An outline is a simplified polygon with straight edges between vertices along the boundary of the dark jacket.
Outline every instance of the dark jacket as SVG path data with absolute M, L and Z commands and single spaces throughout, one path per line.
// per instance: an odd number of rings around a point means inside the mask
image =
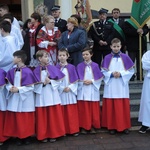
M 25 64 L 28 65 L 29 65 L 31 59 L 30 54 L 30 41 L 29 30 L 27 30 L 24 40 L 24 46 L 23 44 L 22 50 L 24 50 L 26 52 L 27 56 L 27 60 Z M 38 50 L 38 48 L 36 40 L 37 35 L 39 31 L 43 26 L 43 24 L 39 24 L 39 25 L 36 30 L 35 37 L 35 51 L 34 58 L 35 56 L 35 55 Z
M 139 51 L 139 34 L 137 33 L 137 29 L 134 28 L 129 22 L 125 21 L 124 24 L 123 29 L 126 37 L 126 41 L 127 51 Z M 146 49 L 147 44 L 146 41 L 146 35 L 148 32 L 148 27 L 147 25 L 143 25 L 145 26 L 142 28 L 144 32 L 142 36 L 142 51 L 145 51 Z
M 67 21 L 63 19 L 60 18 L 58 22 L 56 23 L 55 24 L 56 28 L 57 26 L 58 28 L 59 29 L 61 33 L 67 30 L 67 26 L 65 25 L 67 25 Z
M 69 31 L 65 31 L 62 35 L 60 40 L 58 44 L 59 49 L 63 48 L 67 48 L 70 55 L 70 56 L 73 60 L 72 64 L 76 65 L 75 66 L 79 64 L 79 63 L 83 61 L 82 54 L 81 50 L 85 47 L 86 39 L 85 40 L 85 35 L 84 31 L 77 28 L 73 28 L 75 29 L 71 32 L 69 40 L 68 37 Z
M 110 22 L 106 20 L 104 24 L 103 24 L 99 21 L 94 22 L 92 26 L 90 27 L 89 34 L 93 41 L 94 41 L 94 45 L 93 50 L 96 51 L 94 50 L 99 50 L 110 49 L 110 45 L 111 41 L 112 40 L 114 36 L 113 29 L 113 24 Z M 101 40 L 105 41 L 109 44 L 106 46 L 100 46 L 99 41 Z

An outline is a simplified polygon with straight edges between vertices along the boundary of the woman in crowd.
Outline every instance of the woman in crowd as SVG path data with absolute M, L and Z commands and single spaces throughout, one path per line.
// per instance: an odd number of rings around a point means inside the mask
M 26 65 L 30 65 L 28 66 L 33 67 L 37 66 L 37 60 L 35 58 L 35 54 L 38 50 L 38 47 L 36 42 L 36 38 L 39 31 L 43 26 L 41 23 L 41 17 L 37 12 L 36 14 L 35 12 L 31 14 L 31 21 L 32 25 L 31 27 L 26 34 L 24 41 L 24 42 L 23 50 L 25 50 L 27 54 L 27 58 L 28 58 L 26 62 Z
M 50 15 L 49 15 L 47 16 L 43 19 L 43 21 L 45 26 L 42 27 L 39 32 L 37 36 L 37 39 L 36 40 L 39 48 L 43 50 L 46 50 L 49 54 L 49 58 L 51 66 L 52 65 L 56 65 L 57 61 L 57 53 L 58 51 L 57 44 L 60 37 L 61 33 L 58 29 L 58 27 L 54 27 L 54 22 L 55 24 L 54 17 Z
M 68 50 L 70 57 L 70 63 L 76 66 L 81 62 L 83 61 L 82 54 L 81 50 L 85 47 L 86 40 L 84 31 L 79 29 L 78 26 L 78 22 L 76 18 L 72 17 L 70 17 L 67 21 L 67 28 L 68 30 L 64 32 L 63 33 L 59 42 L 59 49 L 66 48 Z

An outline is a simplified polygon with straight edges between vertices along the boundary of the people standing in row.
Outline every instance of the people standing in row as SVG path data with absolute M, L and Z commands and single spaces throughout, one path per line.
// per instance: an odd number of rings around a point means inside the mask
M 77 71 L 79 78 L 78 88 L 77 97 L 77 101 L 79 117 L 79 126 L 81 129 L 81 133 L 83 134 L 87 134 L 88 131 L 90 131 L 90 133 L 96 133 L 95 129 L 99 129 L 101 125 L 100 124 L 100 103 L 99 105 L 100 97 L 100 91 L 99 91 L 102 79 L 103 79 L 103 75 L 100 70 L 98 64 L 97 64 L 94 62 L 92 62 L 91 58 L 93 54 L 91 49 L 89 47 L 85 47 L 87 48 L 83 49 L 82 54 L 84 61 L 77 65 Z
M 65 76 L 60 85 L 59 89 L 59 93 L 61 100 L 61 104 L 63 116 L 65 127 L 65 134 L 70 134 L 74 136 L 78 136 L 79 134 L 79 120 L 78 115 L 77 100 L 76 98 L 77 94 L 78 80 L 78 76 L 76 71 L 76 67 L 73 65 L 68 63 L 67 60 L 69 56 L 69 54 L 67 50 L 65 49 L 61 49 L 58 51 L 58 55 L 59 63 L 56 67 L 60 69 L 63 74 L 64 72 Z
M 44 50 L 40 50 L 36 53 L 36 57 L 40 63 L 33 71 L 38 83 L 39 84 L 35 85 L 35 90 L 34 90 L 36 94 L 35 100 L 36 114 L 36 129 L 37 139 L 43 142 L 47 142 L 49 138 L 51 142 L 55 142 L 57 137 L 64 136 L 65 134 L 65 130 L 63 117 L 61 107 L 61 100 L 59 95 L 58 88 L 60 84 L 60 81 L 64 78 L 64 74 L 57 68 L 56 67 L 49 64 L 49 53 Z
M 23 25 L 22 32 L 23 39 L 25 39 L 25 37 L 32 25 L 31 20 L 30 18 L 26 20 Z
M 29 137 L 34 135 L 35 133 L 35 107 L 34 100 L 35 98 L 33 90 L 34 90 L 34 84 L 37 82 L 34 76 L 32 70 L 27 67 L 26 67 L 24 63 L 25 63 L 27 57 L 24 51 L 19 50 L 13 53 L 14 58 L 13 59 L 13 63 L 17 65 L 15 68 L 11 69 L 7 72 L 6 78 L 8 83 L 7 83 L 6 87 L 7 91 L 6 95 L 7 103 L 7 110 L 5 118 L 4 128 L 3 132 L 4 136 L 10 137 L 14 137 L 18 138 L 17 141 L 17 145 L 21 145 L 24 141 L 26 145 L 27 144 L 31 144 L 30 143 Z
M 0 58 L 0 68 L 6 71 L 6 72 L 13 67 L 14 63 L 13 65 L 13 54 L 17 49 L 17 41 L 16 41 L 14 36 L 10 35 L 11 30 L 11 26 L 10 22 L 3 20 L 4 21 L 0 22 L 0 29 L 1 33 L 0 31 L 1 35 L 0 33 L 1 38 L 0 43 L 1 41 Z
M 150 88 L 150 50 L 148 51 L 143 55 L 142 60 L 142 66 L 144 71 L 145 69 L 145 74 L 143 86 L 142 91 L 141 99 L 140 103 L 139 116 L 138 121 L 142 123 L 142 125 L 139 131 L 139 132 L 144 134 L 150 126 L 150 117 L 149 119 L 150 111 L 150 102 L 149 104 L 150 90 L 149 92 Z
M 58 42 L 60 38 L 61 34 L 61 33 L 58 28 L 59 27 L 55 27 L 54 24 L 55 23 L 54 18 L 54 17 L 50 15 L 45 17 L 44 16 L 43 22 L 45 26 L 42 27 L 38 33 L 36 41 L 37 41 L 37 44 L 40 50 L 41 49 L 46 50 L 49 54 L 49 60 L 51 65 L 56 65 L 58 60 L 57 58 L 58 52 Z
M 112 11 L 112 18 L 108 20 L 113 23 L 114 33 L 114 38 L 117 38 L 121 40 L 121 46 L 122 44 L 121 51 L 124 52 L 125 52 L 125 35 L 123 31 L 124 20 L 120 18 L 120 9 L 118 8 L 114 8 Z
M 27 31 L 24 41 L 24 45 L 22 49 L 26 51 L 27 57 L 26 65 L 30 66 L 31 67 L 35 67 L 39 64 L 38 63 L 36 59 L 35 55 L 38 50 L 38 46 L 36 40 L 39 30 L 43 27 L 43 24 L 41 22 L 41 17 L 37 12 L 36 14 L 35 12 L 31 14 L 31 21 L 32 25 L 30 29 Z
M 111 49 L 110 51 L 110 43 L 114 36 L 113 29 L 113 24 L 109 21 L 107 19 L 107 12 L 109 11 L 103 8 L 102 7 L 99 11 L 99 21 L 94 22 L 92 26 L 90 27 L 89 34 L 92 39 L 94 42 L 93 51 L 93 55 L 92 60 L 97 63 L 98 63 L 100 67 L 101 66 L 101 62 L 104 57 L 109 53 L 110 53 Z
M 0 17 L 2 17 L 6 14 L 10 13 L 9 10 L 9 8 L 7 4 L 0 4 Z M 13 20 L 12 24 L 18 28 L 19 30 L 20 28 L 20 26 L 18 20 L 14 17 L 13 16 Z
M 65 25 L 67 25 L 67 21 L 63 19 L 60 18 L 60 6 L 56 5 L 54 5 L 51 9 L 52 16 L 55 18 L 55 26 L 59 28 L 57 29 L 59 29 L 61 33 L 67 30 L 67 26 Z
M 106 127 L 109 130 L 110 134 L 114 134 L 118 131 L 119 132 L 123 132 L 128 135 L 129 131 L 128 129 L 131 127 L 130 115 L 130 111 L 129 92 L 129 87 L 128 83 L 130 79 L 134 73 L 134 64 L 128 55 L 125 54 L 120 51 L 121 47 L 121 42 L 119 39 L 115 38 L 111 41 L 111 47 L 112 51 L 110 54 L 106 55 L 102 63 L 102 72 L 104 75 L 104 92 L 103 96 L 102 115 L 102 127 Z
M 142 55 L 143 55 L 147 48 L 146 34 L 148 33 L 148 26 L 145 24 L 143 28 L 137 28 L 137 26 L 130 20 L 132 19 L 128 19 L 128 20 L 124 22 L 124 25 L 123 30 L 125 34 L 126 38 L 126 49 L 130 58 L 131 58 L 134 63 L 136 59 L 136 74 L 137 80 L 140 80 L 140 68 L 139 68 L 141 61 L 140 63 L 139 53 L 140 49 L 139 45 L 140 41 L 139 40 L 139 36 L 141 36 L 141 42 L 142 46 L 141 47 L 141 51 Z M 130 79 L 133 81 L 135 77 L 135 75 L 132 75 L 134 76 Z
M 2 19 L 7 21 L 10 22 L 11 26 L 11 30 L 10 35 L 14 36 L 15 39 L 17 43 L 17 49 L 15 50 L 19 50 L 22 49 L 24 42 L 21 32 L 21 30 L 19 30 L 16 26 L 12 24 L 13 22 L 14 17 L 10 14 L 8 13 L 9 14 L 5 14 L 2 18 Z
M 58 49 L 66 48 L 68 50 L 70 57 L 70 63 L 76 66 L 81 62 L 83 61 L 82 54 L 81 50 L 85 47 L 86 40 L 85 38 L 85 34 L 83 30 L 78 29 L 78 22 L 76 18 L 72 17 L 70 17 L 67 21 L 67 28 L 68 30 L 62 33 L 62 35 L 59 41 L 58 47 L 60 48 Z
M 5 93 L 6 79 L 5 81 L 6 73 L 3 69 L 0 69 L 0 146 L 4 144 L 3 143 L 10 137 L 6 137 L 3 135 L 4 125 L 5 117 L 7 106 Z

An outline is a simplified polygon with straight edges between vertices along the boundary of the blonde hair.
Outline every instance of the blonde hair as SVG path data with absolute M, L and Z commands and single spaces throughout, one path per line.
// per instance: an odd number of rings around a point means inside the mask
M 71 17 L 69 18 L 68 18 L 67 22 L 70 23 L 71 23 L 75 26 L 78 27 L 78 21 L 75 17 Z
M 48 52 L 44 50 L 38 50 L 36 54 L 36 59 L 39 60 L 39 57 L 44 57 L 42 56 L 46 53 L 48 56 Z
M 49 23 L 50 19 L 51 19 L 55 20 L 53 16 L 49 15 L 47 17 L 46 15 L 43 19 L 43 22 L 44 24 Z

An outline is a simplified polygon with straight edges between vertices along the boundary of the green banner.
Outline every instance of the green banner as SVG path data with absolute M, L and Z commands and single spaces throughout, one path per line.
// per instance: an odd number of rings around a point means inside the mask
M 131 16 L 131 20 L 135 23 L 138 28 L 142 28 L 150 18 L 150 0 L 133 0 L 132 7 Z

